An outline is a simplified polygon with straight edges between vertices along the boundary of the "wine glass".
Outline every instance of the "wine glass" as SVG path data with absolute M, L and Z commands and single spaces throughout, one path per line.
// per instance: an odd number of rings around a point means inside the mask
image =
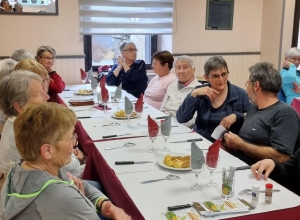
M 124 111 L 127 118 L 127 127 L 130 127 L 130 121 L 129 120 L 133 111 L 133 108 L 126 109 L 126 107 Z
M 170 150 L 167 146 L 167 141 L 168 139 L 171 135 L 171 126 L 170 129 L 164 132 L 160 132 L 162 133 L 162 136 L 165 142 L 165 145 L 162 150 L 164 152 L 170 152 Z
M 135 111 L 138 117 L 138 121 L 137 126 L 141 126 L 140 120 L 142 112 L 143 112 L 143 105 L 135 105 Z
M 117 102 L 117 109 L 121 109 L 119 107 L 119 103 L 122 97 L 122 92 L 119 93 L 121 94 L 119 94 L 115 92 L 115 99 Z
M 214 171 L 217 167 L 219 160 L 219 155 L 206 155 L 206 159 L 205 164 L 206 162 L 206 167 L 207 167 L 210 173 L 210 181 L 206 183 L 206 185 L 212 188 L 212 187 L 216 187 L 217 185 L 217 183 L 213 182 L 213 173 Z
M 107 93 L 108 94 L 104 94 L 102 93 L 101 95 L 103 107 L 104 109 L 104 114 L 108 113 L 107 112 L 107 103 L 109 99 L 109 94 Z
M 152 142 L 152 148 L 147 152 L 152 153 L 157 153 L 157 151 L 154 147 L 154 143 L 157 138 L 159 129 L 159 127 L 148 127 L 148 136 Z
M 194 174 L 195 172 L 196 182 L 196 183 L 189 188 L 192 190 L 196 191 L 200 191 L 204 188 L 199 184 L 199 175 L 203 169 L 204 161 L 204 159 L 196 156 L 192 154 L 191 153 L 191 157 L 190 164 L 191 170 Z

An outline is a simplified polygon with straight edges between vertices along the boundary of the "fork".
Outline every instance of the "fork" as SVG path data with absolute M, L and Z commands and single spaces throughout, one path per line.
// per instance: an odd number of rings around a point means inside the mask
M 252 190 L 250 189 L 245 189 L 241 191 L 237 194 L 239 195 L 243 195 L 247 193 L 252 192 Z M 278 189 L 273 189 L 273 192 L 280 192 L 280 190 Z M 261 190 L 258 192 L 262 193 L 265 193 L 265 190 Z
M 119 126 L 120 124 L 116 122 L 112 122 L 112 123 L 100 125 L 95 125 L 92 127 L 99 127 L 112 126 Z
M 83 111 L 87 111 L 92 109 L 94 107 L 91 107 L 87 109 L 79 109 L 75 110 L 77 109 L 73 110 L 74 112 Z

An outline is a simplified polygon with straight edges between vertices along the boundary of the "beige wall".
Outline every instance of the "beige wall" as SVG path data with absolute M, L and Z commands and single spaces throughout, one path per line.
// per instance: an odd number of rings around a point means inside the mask
M 55 48 L 58 55 L 83 55 L 83 47 L 82 36 L 79 35 L 79 18 L 78 1 L 74 0 L 59 0 L 59 16 L 17 15 L 0 15 L 1 25 L 0 38 L 2 42 L 0 52 L 0 56 L 9 56 L 15 48 L 24 48 L 36 53 L 37 48 L 42 45 L 49 45 Z
M 262 8 L 263 4 L 262 0 L 236 0 L 234 6 L 234 11 L 233 30 L 205 30 L 206 8 L 206 0 L 175 0 L 174 20 L 173 31 L 173 53 L 194 53 L 217 52 L 239 52 L 260 51 L 261 24 L 262 14 Z

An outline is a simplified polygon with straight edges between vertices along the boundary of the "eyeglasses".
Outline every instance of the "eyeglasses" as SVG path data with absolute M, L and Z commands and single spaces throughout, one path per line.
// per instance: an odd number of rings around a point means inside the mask
M 290 57 L 289 59 L 294 62 L 296 62 L 296 61 L 300 62 L 300 57 Z
M 136 52 L 139 50 L 135 48 L 129 48 L 131 49 L 121 50 L 123 51 L 127 51 L 131 53 Z
M 253 83 L 254 82 L 256 81 L 247 81 L 245 83 L 246 88 L 248 88 L 249 82 Z
M 40 57 L 43 58 L 45 60 L 50 61 L 54 61 L 55 59 L 55 57 Z
M 220 75 L 218 74 L 208 75 L 213 79 L 219 79 L 220 77 L 224 79 L 228 74 L 228 72 L 224 72 Z
M 69 141 L 73 141 L 73 146 L 77 146 L 78 142 L 78 137 L 76 133 L 73 133 L 72 138 L 70 139 L 60 139 L 55 141 L 62 141 L 66 140 Z

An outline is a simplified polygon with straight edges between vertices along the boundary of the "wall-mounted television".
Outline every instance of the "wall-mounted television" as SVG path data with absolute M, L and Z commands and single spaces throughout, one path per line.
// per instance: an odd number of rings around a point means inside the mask
M 233 28 L 233 24 L 234 4 L 234 0 L 207 0 L 206 13 L 206 24 L 205 29 L 208 30 L 232 30 Z

